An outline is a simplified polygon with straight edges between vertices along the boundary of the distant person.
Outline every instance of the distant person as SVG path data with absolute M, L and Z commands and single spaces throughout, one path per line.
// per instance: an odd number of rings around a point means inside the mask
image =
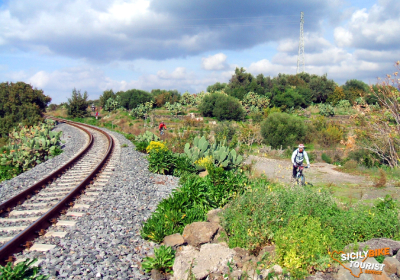
M 98 119 L 98 110 L 96 113 L 96 119 Z
M 308 156 L 304 148 L 304 146 L 303 144 L 299 144 L 298 149 L 295 150 L 292 155 L 291 159 L 293 166 L 293 178 L 296 178 L 297 171 L 298 167 L 302 165 L 305 158 L 307 163 L 307 168 L 311 167 L 310 166 L 310 164 Z
M 159 125 L 159 129 L 160 135 L 163 135 L 164 133 L 164 128 L 166 131 L 167 128 L 164 122 L 161 122 Z

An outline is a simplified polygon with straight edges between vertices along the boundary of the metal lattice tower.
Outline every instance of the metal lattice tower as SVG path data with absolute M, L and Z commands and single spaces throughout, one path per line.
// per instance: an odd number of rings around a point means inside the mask
M 304 37 L 303 30 L 304 18 L 304 14 L 305 13 L 301 12 L 300 27 L 300 32 L 299 47 L 297 65 L 297 69 L 296 74 L 300 73 L 300 69 L 300 68 L 302 64 L 302 70 L 301 72 L 305 72 L 305 68 L 304 49 Z

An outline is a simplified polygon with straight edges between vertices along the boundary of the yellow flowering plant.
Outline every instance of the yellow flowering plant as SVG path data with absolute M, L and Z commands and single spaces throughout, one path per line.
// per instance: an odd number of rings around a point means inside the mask
M 163 143 L 156 141 L 151 141 L 149 145 L 148 145 L 146 149 L 147 153 L 149 153 L 153 150 L 167 150 L 167 147 Z
M 213 164 L 213 160 L 211 156 L 206 156 L 206 157 L 198 159 L 198 160 L 194 162 L 194 163 L 198 170 L 204 170 L 208 168 L 209 166 Z

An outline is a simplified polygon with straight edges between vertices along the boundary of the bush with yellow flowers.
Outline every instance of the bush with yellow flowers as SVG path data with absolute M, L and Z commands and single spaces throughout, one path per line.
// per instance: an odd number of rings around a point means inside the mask
M 275 235 L 275 243 L 280 265 L 288 269 L 296 279 L 302 278 L 315 270 L 326 270 L 329 266 L 332 260 L 329 256 L 328 252 L 335 242 L 332 234 L 333 230 L 332 228 L 322 229 L 319 218 L 308 216 L 298 216 L 293 218 L 289 223 L 287 227 L 280 229 Z
M 204 170 L 208 168 L 209 166 L 213 164 L 213 160 L 211 156 L 207 156 L 202 158 L 201 158 L 194 162 L 195 165 L 198 170 Z
M 161 142 L 155 141 L 151 141 L 149 145 L 148 145 L 146 149 L 147 153 L 149 153 L 153 150 L 158 150 L 156 151 L 163 150 L 167 150 L 167 147 Z

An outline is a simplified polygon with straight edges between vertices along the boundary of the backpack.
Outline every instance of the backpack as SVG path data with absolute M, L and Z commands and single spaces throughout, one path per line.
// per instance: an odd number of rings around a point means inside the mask
M 296 155 L 294 160 L 295 160 L 296 163 L 298 163 L 296 160 L 299 153 L 300 153 L 298 149 L 296 151 Z M 301 151 L 301 153 L 303 156 L 302 157 L 304 162 L 304 148 L 302 153 Z

